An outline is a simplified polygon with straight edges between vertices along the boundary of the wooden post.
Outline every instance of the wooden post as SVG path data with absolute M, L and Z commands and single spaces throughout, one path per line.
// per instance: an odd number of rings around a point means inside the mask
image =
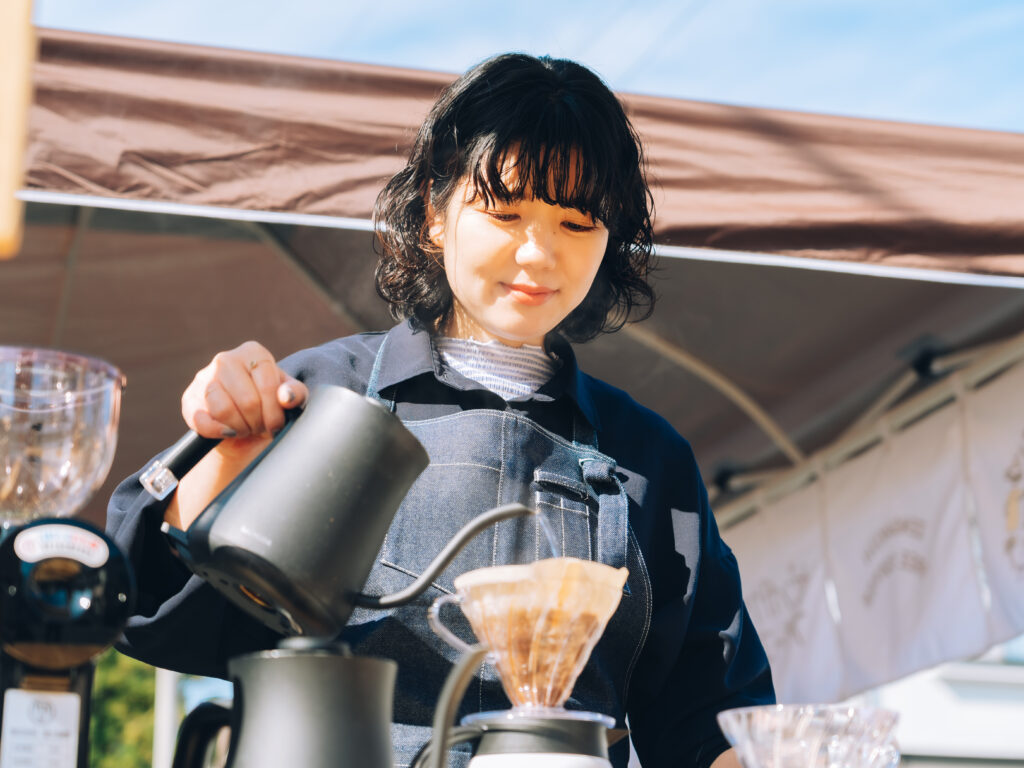
M 23 223 L 23 205 L 14 195 L 23 187 L 28 113 L 32 90 L 32 67 L 36 54 L 36 38 L 31 19 L 31 0 L 0 0 L 0 259 L 10 258 L 18 252 L 21 246 Z

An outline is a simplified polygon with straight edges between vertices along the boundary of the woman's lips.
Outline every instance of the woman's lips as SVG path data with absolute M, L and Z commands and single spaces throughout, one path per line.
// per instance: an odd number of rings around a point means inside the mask
M 556 290 L 541 286 L 522 284 L 507 284 L 503 283 L 502 286 L 508 291 L 511 298 L 515 301 L 519 303 L 531 306 L 537 306 L 543 304 L 557 292 Z

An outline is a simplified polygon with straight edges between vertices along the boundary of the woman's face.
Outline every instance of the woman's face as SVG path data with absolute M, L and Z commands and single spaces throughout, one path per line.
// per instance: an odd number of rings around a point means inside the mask
M 586 297 L 602 261 L 608 241 L 608 230 L 601 222 L 578 210 L 559 207 L 530 197 L 508 204 L 495 201 L 490 207 L 466 179 L 456 187 L 447 211 L 433 216 L 429 230 L 430 239 L 443 249 L 445 271 L 455 299 L 452 316 L 444 331 L 445 335 L 484 341 L 497 340 L 513 346 L 528 344 L 541 346 L 545 335 L 556 327 Z

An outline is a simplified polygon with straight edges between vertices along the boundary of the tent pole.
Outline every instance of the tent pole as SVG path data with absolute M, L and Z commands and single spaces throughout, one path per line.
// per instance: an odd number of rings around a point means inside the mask
M 837 442 L 857 433 L 868 425 L 873 423 L 886 411 L 922 377 L 915 371 L 907 371 L 890 387 L 859 417 L 837 438 Z
M 839 442 L 856 433 L 875 421 L 912 386 L 920 379 L 920 375 L 912 370 L 904 374 L 835 440 Z M 970 364 L 991 351 L 1001 349 L 1006 343 L 1005 339 L 977 346 L 973 348 L 936 357 L 931 364 L 931 373 L 937 376 L 941 376 Z
M 773 253 L 741 251 L 702 247 L 655 244 L 654 253 L 661 258 L 781 267 L 898 279 L 966 285 L 1024 289 L 1024 276 L 968 272 L 857 262 Z M 23 202 L 63 205 L 201 217 L 232 221 L 244 221 L 372 232 L 375 227 L 371 219 L 255 209 L 246 209 L 155 200 L 109 197 L 98 195 L 58 192 L 35 188 L 19 190 L 14 196 Z
M 1024 288 L 1024 276 L 961 271 L 871 263 L 773 253 L 731 250 L 691 246 L 677 246 L 656 244 L 654 250 L 657 257 L 748 265 L 791 268 L 894 279 L 906 279 L 918 281 L 1019 289 Z
M 157 668 L 155 672 L 154 721 L 152 768 L 172 768 L 177 733 L 181 719 L 178 714 L 177 689 L 180 674 L 170 670 Z
M 1001 349 L 1006 343 L 1005 339 L 999 341 L 986 343 L 969 349 L 940 356 L 933 361 L 933 372 L 937 374 L 945 374 L 963 366 L 969 365 L 982 356 Z
M 243 209 L 220 206 L 200 205 L 159 200 L 137 199 L 85 194 L 56 192 L 40 189 L 23 189 L 14 194 L 21 202 L 88 207 L 102 209 L 209 218 L 227 221 L 254 222 L 373 232 L 374 227 L 372 219 L 296 213 L 289 211 L 272 211 L 256 209 Z
M 794 464 L 801 464 L 806 458 L 804 454 L 762 407 L 730 380 L 705 362 L 654 332 L 634 324 L 626 326 L 623 330 L 628 336 L 694 374 L 728 398 L 753 420 Z
M 50 347 L 57 348 L 62 346 L 75 275 L 77 268 L 78 255 L 82 241 L 89 227 L 94 209 L 87 207 L 79 207 L 76 214 L 74 233 L 68 247 L 65 260 L 64 278 L 55 314 L 55 319 L 50 338 Z
M 818 462 L 813 458 L 785 471 L 775 480 L 769 482 L 716 511 L 716 518 L 720 526 L 724 529 L 755 513 L 763 501 L 774 501 L 791 493 L 814 479 Z M 965 386 L 969 389 L 975 388 L 1002 372 L 1024 361 L 1024 332 L 996 344 L 988 344 L 980 347 L 973 363 L 962 370 L 961 375 Z M 929 412 L 956 398 L 956 392 L 950 380 L 943 380 L 893 409 L 886 415 L 885 422 L 894 432 L 904 428 Z M 833 468 L 881 439 L 882 424 L 877 421 L 815 453 L 822 467 Z M 952 357 L 963 359 L 967 353 L 955 353 Z

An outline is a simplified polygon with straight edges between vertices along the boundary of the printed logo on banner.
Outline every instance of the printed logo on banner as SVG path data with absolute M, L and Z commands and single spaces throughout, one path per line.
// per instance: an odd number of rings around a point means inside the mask
M 1021 482 L 1024 477 L 1024 431 L 1022 431 L 1021 438 L 1005 472 L 1005 476 L 1009 483 L 1005 506 L 1006 537 L 1005 544 L 1005 552 L 1011 564 L 1020 574 L 1024 576 L 1024 489 Z
M 862 554 L 862 559 L 868 572 L 861 598 L 864 605 L 870 607 L 886 582 L 897 572 L 911 573 L 924 579 L 928 571 L 928 559 L 926 553 L 927 521 L 917 517 L 902 517 L 883 524 L 872 532 Z
M 747 600 L 751 605 L 751 613 L 762 618 L 758 624 L 758 631 L 766 646 L 781 652 L 795 645 L 803 645 L 806 641 L 804 624 L 806 619 L 804 607 L 811 576 L 810 570 L 805 563 L 790 562 L 787 566 L 785 576 L 777 580 L 770 577 L 763 578 L 756 582 Z
M 827 567 L 822 545 L 824 540 L 821 519 L 823 496 L 819 485 L 809 484 L 780 499 L 761 505 L 758 513 L 729 528 L 724 534 L 739 563 L 745 603 L 769 658 L 778 702 L 834 702 L 840 698 L 843 673 L 843 658 L 839 643 L 838 630 L 828 604 Z
M 1021 598 L 1021 590 L 1024 585 L 1024 417 L 1024 361 L 965 394 L 962 407 L 967 431 L 965 445 L 968 461 L 970 484 L 981 547 L 981 559 L 988 582 L 991 599 L 987 621 L 990 645 L 1017 637 L 1024 631 L 1024 602 Z

